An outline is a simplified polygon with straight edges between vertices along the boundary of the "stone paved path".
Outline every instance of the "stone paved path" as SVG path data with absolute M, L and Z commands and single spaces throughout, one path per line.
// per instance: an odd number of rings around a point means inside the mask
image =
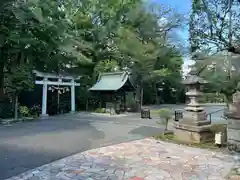
M 232 156 L 226 155 L 219 152 L 212 152 L 207 150 L 188 147 L 164 142 L 154 140 L 154 139 L 150 138 L 111 146 L 98 149 L 91 150 L 68 157 L 40 167 L 7 180 L 223 180 L 232 167 L 234 163 Z

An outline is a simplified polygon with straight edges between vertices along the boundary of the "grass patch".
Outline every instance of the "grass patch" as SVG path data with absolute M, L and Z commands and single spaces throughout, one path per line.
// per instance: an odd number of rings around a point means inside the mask
M 94 113 L 106 113 L 106 109 L 104 108 L 98 108 L 94 110 Z
M 152 115 L 153 114 L 156 114 L 157 115 L 159 111 L 159 109 L 155 109 L 150 111 Z
M 230 179 L 228 180 L 235 179 L 239 179 L 240 177 L 240 173 L 239 166 L 238 168 L 234 168 L 230 171 L 226 177 L 226 179 Z
M 174 134 L 164 134 L 166 135 L 161 134 L 160 135 L 152 136 L 157 140 L 173 143 L 181 145 L 185 145 L 186 146 L 199 148 L 206 149 L 214 150 L 218 150 L 222 149 L 218 147 L 213 143 L 215 142 L 211 142 L 197 143 L 194 144 L 184 143 L 180 141 L 175 138 Z
M 166 135 L 161 134 L 159 135 L 154 136 L 154 137 L 156 140 L 169 141 L 173 141 L 174 139 L 174 134 L 164 134 Z
M 174 110 L 166 108 L 162 108 L 158 109 L 153 109 L 149 111 L 153 114 L 159 115 L 159 113 L 162 109 L 167 110 L 168 110 L 172 113 L 174 113 Z
M 237 168 L 233 168 L 229 174 L 230 175 L 236 175 L 240 176 L 240 171 L 238 166 Z

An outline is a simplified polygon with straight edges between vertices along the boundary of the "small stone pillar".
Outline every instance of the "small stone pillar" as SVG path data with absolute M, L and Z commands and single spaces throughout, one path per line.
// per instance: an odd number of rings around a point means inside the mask
M 227 139 L 228 149 L 231 151 L 240 152 L 240 93 L 238 90 L 237 92 L 233 94 L 233 102 L 234 103 L 230 104 L 229 108 L 226 112 L 225 115 L 227 118 Z
M 202 94 L 200 91 L 200 87 L 202 84 L 206 84 L 207 82 L 205 81 L 197 75 L 197 70 L 193 67 L 189 75 L 183 82 L 183 84 L 187 85 L 188 89 L 187 93 L 186 91 L 186 96 L 188 97 L 190 101 L 185 110 L 183 113 L 183 118 L 179 120 L 180 121 L 175 123 L 175 130 L 174 132 L 176 139 L 186 143 L 199 143 L 204 141 L 213 140 L 214 136 L 212 132 L 210 131 L 211 123 L 207 118 L 206 114 L 203 107 L 199 104 L 198 99 Z

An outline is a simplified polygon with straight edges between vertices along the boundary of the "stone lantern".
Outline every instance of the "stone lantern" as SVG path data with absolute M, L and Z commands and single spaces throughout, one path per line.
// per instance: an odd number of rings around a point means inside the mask
M 202 94 L 200 90 L 201 85 L 206 84 L 207 82 L 198 76 L 198 72 L 197 72 L 196 68 L 193 67 L 190 72 L 189 75 L 182 83 L 186 85 L 188 90 L 187 89 L 186 95 L 189 99 L 190 101 L 185 110 L 183 113 L 183 118 L 179 120 L 180 121 L 175 123 L 175 129 L 174 133 L 177 139 L 183 142 L 190 143 L 199 143 L 203 141 L 213 140 L 213 133 L 211 133 L 210 129 L 211 123 L 207 118 L 206 114 L 203 107 L 199 104 L 198 100 L 199 98 Z
M 229 105 L 229 109 L 225 112 L 225 116 L 227 117 L 227 139 L 228 149 L 239 153 L 240 151 L 240 90 L 240 84 L 238 84 L 237 92 L 233 94 L 233 103 Z

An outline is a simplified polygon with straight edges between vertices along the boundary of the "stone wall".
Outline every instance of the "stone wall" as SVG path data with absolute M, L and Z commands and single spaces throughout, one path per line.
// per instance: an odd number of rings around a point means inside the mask
M 229 150 L 237 152 L 240 152 L 240 119 L 236 119 L 228 118 L 228 125 L 227 132 L 228 146 Z

